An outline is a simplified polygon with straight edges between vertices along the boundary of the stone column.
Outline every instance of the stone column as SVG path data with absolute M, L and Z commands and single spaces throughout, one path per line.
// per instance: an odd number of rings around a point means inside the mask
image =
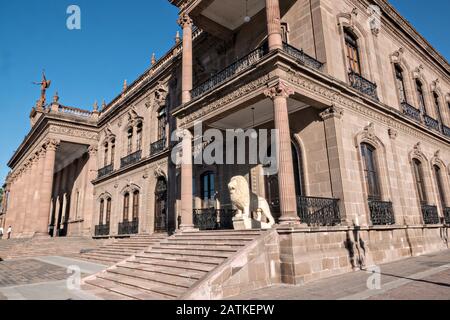
M 39 157 L 36 153 L 31 160 L 30 174 L 29 187 L 27 194 L 27 201 L 26 216 L 24 222 L 24 232 L 28 233 L 32 233 L 36 230 L 34 230 L 35 205 L 34 200 L 35 192 L 38 188 L 38 169 Z
M 274 116 L 275 128 L 278 132 L 278 145 L 277 149 L 278 161 L 279 190 L 281 215 L 280 220 L 280 224 L 290 224 L 299 222 L 299 218 L 297 214 L 297 203 L 295 185 L 291 141 L 287 98 L 295 92 L 281 81 L 274 86 L 265 91 L 266 96 L 273 100 L 274 108 Z
M 22 195 L 20 200 L 21 202 L 21 207 L 18 213 L 18 219 L 16 222 L 16 234 L 20 234 L 23 236 L 27 222 L 28 206 L 28 195 L 30 188 L 31 173 L 32 171 L 31 165 L 31 161 L 28 160 L 24 166 L 24 172 L 22 176 L 22 186 L 20 190 Z
M 185 130 L 184 133 L 182 143 L 182 153 L 181 176 L 181 221 L 180 230 L 189 230 L 194 228 L 193 219 L 193 171 L 192 167 L 193 163 L 192 158 L 192 135 L 189 130 Z
M 271 51 L 277 49 L 282 49 L 283 45 L 282 39 L 281 22 L 281 17 L 279 4 L 279 0 L 266 0 L 266 15 L 267 19 L 268 39 L 269 50 Z
M 37 231 L 39 235 L 48 235 L 48 227 L 49 223 L 48 218 L 51 206 L 51 202 L 53 183 L 54 168 L 55 164 L 56 156 L 56 152 L 60 142 L 56 140 L 49 140 L 45 143 L 46 151 L 44 163 L 42 174 L 42 180 L 40 196 L 39 216 L 36 222 L 37 227 Z
M 185 14 L 179 18 L 178 23 L 182 27 L 183 31 L 183 41 L 182 64 L 182 104 L 188 103 L 191 99 L 191 92 L 193 85 L 193 70 L 192 35 L 192 29 L 193 23 L 191 18 L 186 14 Z
M 85 209 L 83 213 L 84 220 L 83 233 L 87 236 L 91 235 L 92 236 L 95 229 L 94 216 L 95 218 L 95 205 L 94 186 L 91 182 L 96 179 L 97 171 L 97 152 L 98 150 L 96 146 L 91 146 L 88 148 L 89 158 L 87 164 L 87 178 L 85 182 Z M 104 217 L 106 217 L 106 198 L 105 200 Z
M 328 158 L 331 183 L 333 193 L 332 197 L 339 199 L 339 206 L 343 224 L 352 225 L 360 225 L 359 217 L 356 215 L 352 217 L 350 214 L 347 202 L 350 198 L 349 193 L 351 189 L 347 183 L 355 183 L 347 180 L 344 157 L 344 147 L 342 137 L 342 125 L 341 121 L 343 114 L 343 109 L 334 105 L 320 114 L 320 115 L 324 122 Z

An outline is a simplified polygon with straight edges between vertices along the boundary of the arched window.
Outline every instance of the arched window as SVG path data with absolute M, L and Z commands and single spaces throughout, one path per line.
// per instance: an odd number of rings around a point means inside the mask
M 360 75 L 361 73 L 361 68 L 360 53 L 358 45 L 358 40 L 356 36 L 349 30 L 348 29 L 344 29 L 345 44 L 346 48 L 347 63 L 350 70 L 352 72 Z
M 109 147 L 108 143 L 105 143 L 104 148 L 104 166 L 105 168 L 108 164 L 108 153 Z
M 139 124 L 138 122 L 137 128 L 136 126 L 137 131 L 136 150 L 138 151 L 142 150 L 142 132 L 143 126 L 141 121 Z
M 425 184 L 422 163 L 418 159 L 414 159 L 413 162 L 413 166 L 415 179 L 416 187 L 419 197 L 419 199 L 422 205 L 426 205 L 427 203 L 427 198 Z
M 114 167 L 115 150 L 115 140 L 114 138 L 111 142 L 111 153 L 110 160 L 111 158 L 110 162 L 113 167 Z
M 160 109 L 158 113 L 158 141 L 161 140 L 166 139 L 166 132 L 167 120 L 167 116 L 166 107 L 164 107 Z
M 397 89 L 399 94 L 400 102 L 401 103 L 407 103 L 406 89 L 403 75 L 403 71 L 401 67 L 400 66 L 396 64 L 395 67 L 395 73 Z
M 437 92 L 434 91 L 433 93 L 433 97 L 436 110 L 436 114 L 438 115 L 438 119 L 442 124 L 442 118 L 441 114 L 439 98 L 440 98 Z
M 132 154 L 133 146 L 133 128 L 129 128 L 127 134 L 127 149 L 128 155 Z
M 369 200 L 377 201 L 381 201 L 381 193 L 379 181 L 379 176 L 377 167 L 376 156 L 376 149 L 372 146 L 366 143 L 361 143 L 361 150 L 363 161 L 365 177 L 367 188 Z
M 201 175 L 201 196 L 203 201 L 204 207 L 211 207 L 211 203 L 215 198 L 215 174 L 212 172 L 207 172 Z
M 289 30 L 288 23 L 284 22 L 281 23 L 281 28 L 282 40 L 283 42 L 288 44 L 289 42 L 289 35 L 288 37 Z
M 441 208 L 445 208 L 446 206 L 445 195 L 444 186 L 441 173 L 441 169 L 438 165 L 434 165 L 433 168 L 438 189 L 439 197 L 439 199 L 441 203 Z
M 100 208 L 99 221 L 99 225 L 103 225 L 104 217 L 104 199 L 101 199 L 100 204 Z
M 133 194 L 133 206 L 132 213 L 133 221 L 134 221 L 138 220 L 139 216 L 139 195 L 140 195 L 139 191 L 135 190 Z
M 130 194 L 128 193 L 127 192 L 124 196 L 123 211 L 123 221 L 128 221 L 129 213 L 130 198 Z
M 416 88 L 419 101 L 419 107 L 421 111 L 425 114 L 426 114 L 426 106 L 425 97 L 424 93 L 423 86 L 420 80 L 417 79 L 416 82 Z
M 109 225 L 111 220 L 111 207 L 112 199 L 110 198 L 108 198 L 106 204 L 106 225 Z

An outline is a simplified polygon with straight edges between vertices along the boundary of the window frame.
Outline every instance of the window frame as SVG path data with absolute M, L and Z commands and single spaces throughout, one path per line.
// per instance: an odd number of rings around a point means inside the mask
M 427 205 L 428 203 L 428 196 L 426 188 L 425 179 L 422 161 L 416 158 L 413 159 L 413 164 L 414 180 L 416 187 L 415 185 L 419 198 L 419 202 L 423 205 Z
M 124 194 L 123 205 L 123 216 L 122 214 L 123 221 L 128 221 L 129 219 L 129 213 L 130 197 L 130 193 L 128 192 Z
M 349 71 L 361 76 L 362 76 L 362 65 L 360 47 L 358 41 L 358 37 L 352 32 L 348 28 L 344 28 L 344 34 L 345 54 L 347 66 L 349 69 Z
M 360 146 L 363 168 L 364 178 L 366 183 L 367 193 L 369 200 L 376 201 L 382 201 L 382 193 L 378 162 L 378 157 L 377 148 L 370 144 L 363 141 Z

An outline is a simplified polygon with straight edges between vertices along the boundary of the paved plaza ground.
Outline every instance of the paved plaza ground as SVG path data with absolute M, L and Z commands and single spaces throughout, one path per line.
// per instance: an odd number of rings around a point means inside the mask
M 380 266 L 374 272 L 360 271 L 346 274 L 298 286 L 290 286 L 282 285 L 254 291 L 232 299 L 267 300 L 378 300 L 394 299 L 409 300 L 416 299 L 439 300 L 450 300 L 450 250 L 442 252 L 408 259 Z M 78 267 L 81 277 L 102 271 L 106 266 L 65 257 L 42 257 L 38 258 L 20 259 L 0 262 L 0 300 L 21 300 L 25 299 L 42 300 L 94 300 L 98 297 L 76 289 L 68 289 L 67 280 L 74 272 L 68 272 L 68 268 Z M 368 282 L 372 287 L 381 284 L 379 288 L 368 289 Z

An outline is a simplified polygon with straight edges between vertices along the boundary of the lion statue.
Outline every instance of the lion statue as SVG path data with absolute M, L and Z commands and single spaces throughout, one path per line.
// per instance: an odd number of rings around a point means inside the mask
M 249 186 L 247 180 L 242 176 L 234 176 L 231 180 L 228 186 L 232 203 L 236 207 L 237 211 L 236 218 L 241 219 L 252 219 L 250 213 L 255 213 L 256 217 L 255 220 L 261 222 L 262 222 L 262 215 L 268 220 L 267 224 L 271 227 L 276 223 L 271 213 L 271 211 L 267 201 L 264 198 L 260 197 L 253 193 L 250 193 Z

